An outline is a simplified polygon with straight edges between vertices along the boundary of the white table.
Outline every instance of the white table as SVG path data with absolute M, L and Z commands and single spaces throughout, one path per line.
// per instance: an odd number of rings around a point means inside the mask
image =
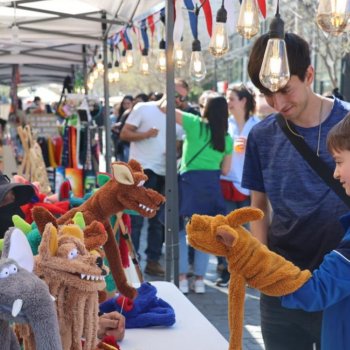
M 150 283 L 157 288 L 157 296 L 169 303 L 175 309 L 176 323 L 171 327 L 155 327 L 139 329 L 126 329 L 125 338 L 120 344 L 122 350 L 228 350 L 228 342 L 218 331 L 182 293 L 175 285 L 169 282 L 158 281 Z

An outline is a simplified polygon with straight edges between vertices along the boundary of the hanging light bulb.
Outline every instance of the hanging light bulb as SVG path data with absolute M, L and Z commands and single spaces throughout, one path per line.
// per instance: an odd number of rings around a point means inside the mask
M 129 43 L 126 51 L 126 60 L 128 68 L 131 68 L 133 66 L 134 62 L 133 52 L 132 45 L 133 44 Z
M 227 12 L 224 7 L 224 1 L 221 7 L 217 12 L 216 21 L 215 27 L 211 38 L 209 46 L 209 51 L 212 55 L 216 57 L 220 57 L 227 53 L 229 46 L 228 34 L 226 25 L 227 17 Z
M 142 51 L 142 55 L 140 61 L 140 70 L 141 74 L 146 75 L 150 74 L 149 73 L 149 68 L 148 53 L 148 49 L 144 48 Z
M 128 66 L 126 58 L 126 51 L 125 48 L 122 52 L 122 56 L 120 58 L 120 69 L 122 73 L 127 73 L 128 71 Z
M 195 39 L 192 44 L 192 51 L 190 63 L 190 75 L 193 79 L 197 81 L 201 81 L 206 75 L 206 69 L 205 64 L 201 50 L 201 44 L 199 40 Z
M 350 0 L 320 0 L 319 5 L 317 11 L 317 15 L 316 20 L 318 25 L 323 31 L 335 36 L 337 36 L 342 33 L 346 29 L 349 17 Z
M 163 38 L 160 42 L 159 45 L 159 49 L 156 63 L 156 67 L 159 71 L 164 72 L 166 71 L 166 53 L 165 51 L 166 47 L 166 43 Z
M 99 74 L 97 67 L 96 68 L 93 72 L 93 77 L 95 81 L 97 78 L 98 78 Z
M 181 42 L 178 42 L 174 44 L 174 61 L 175 65 L 177 68 L 181 68 L 185 65 L 186 61 L 185 53 L 182 47 L 182 46 Z
M 270 25 L 269 34 L 269 39 L 267 43 L 261 68 L 259 75 L 259 77 L 261 84 L 272 92 L 275 92 L 283 88 L 288 82 L 290 78 L 290 74 L 286 46 L 284 39 L 284 23 L 279 14 L 279 4 L 278 2 L 276 14 Z
M 237 25 L 237 30 L 240 35 L 247 39 L 250 39 L 258 33 L 260 28 L 259 19 L 259 13 L 257 4 L 256 0 L 243 0 L 240 9 L 239 17 Z

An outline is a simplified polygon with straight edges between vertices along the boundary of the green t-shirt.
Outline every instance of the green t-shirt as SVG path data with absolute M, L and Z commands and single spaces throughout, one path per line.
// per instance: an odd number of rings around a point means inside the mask
M 224 156 L 232 154 L 233 146 L 233 142 L 231 137 L 228 133 L 225 137 L 225 151 L 221 152 L 213 149 L 212 143 L 210 143 L 190 162 L 189 166 L 186 165 L 191 159 L 211 138 L 211 132 L 209 126 L 205 123 L 199 117 L 189 113 L 183 113 L 182 125 L 186 135 L 183 146 L 183 154 L 181 162 L 180 173 L 186 172 L 190 170 L 220 170 Z

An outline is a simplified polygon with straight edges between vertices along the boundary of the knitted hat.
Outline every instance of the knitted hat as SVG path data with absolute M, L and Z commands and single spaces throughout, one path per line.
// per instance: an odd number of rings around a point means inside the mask
M 175 316 L 174 309 L 166 302 L 156 296 L 158 290 L 148 282 L 144 282 L 137 290 L 138 294 L 134 301 L 119 294 L 117 296 L 110 299 L 100 305 L 100 312 L 104 313 L 108 313 L 113 311 L 117 311 L 121 313 L 125 316 L 126 324 L 126 328 L 142 328 L 154 326 L 172 326 L 175 322 Z
M 11 189 L 12 190 L 15 196 L 15 203 L 19 206 L 20 206 L 29 202 L 34 195 L 35 193 L 33 186 L 31 185 L 15 183 L 11 183 L 9 178 L 0 171 L 0 204 L 2 203 L 5 197 L 8 193 Z

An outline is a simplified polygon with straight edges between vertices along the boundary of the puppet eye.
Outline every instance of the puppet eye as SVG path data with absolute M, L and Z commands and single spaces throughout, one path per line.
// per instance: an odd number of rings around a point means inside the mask
M 145 181 L 143 180 L 141 180 L 137 185 L 137 187 L 142 187 L 144 185 Z
M 71 250 L 68 254 L 68 259 L 71 260 L 77 258 L 78 254 L 78 250 L 75 248 Z
M 8 269 L 9 270 L 9 274 L 16 274 L 18 271 L 18 269 L 16 265 L 12 264 L 11 264 Z
M 0 271 L 0 279 L 3 279 L 9 277 L 10 273 L 9 269 L 10 268 L 6 267 L 1 270 Z

